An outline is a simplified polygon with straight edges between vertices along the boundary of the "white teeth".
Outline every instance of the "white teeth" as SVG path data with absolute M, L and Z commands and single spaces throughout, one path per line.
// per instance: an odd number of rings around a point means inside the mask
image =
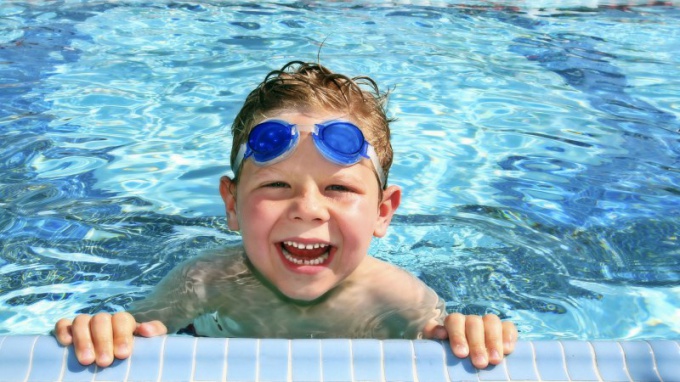
M 290 254 L 287 251 L 283 250 L 284 257 L 289 261 L 295 264 L 300 265 L 319 265 L 326 261 L 328 258 L 328 253 L 324 253 L 324 254 L 314 259 L 309 259 L 305 260 L 299 259 L 294 257 Z
M 329 245 L 327 244 L 320 243 L 310 244 L 305 244 L 289 241 L 284 242 L 284 244 L 288 246 L 294 247 L 300 249 L 305 249 L 309 250 L 314 249 L 327 247 Z
M 319 265 L 325 262 L 329 258 L 329 254 L 330 253 L 326 252 L 320 256 L 313 259 L 303 259 L 297 258 L 292 255 L 283 247 L 282 250 L 284 257 L 289 261 L 295 264 L 300 265 Z M 329 246 L 328 244 L 319 243 L 313 244 L 303 244 L 290 241 L 284 242 L 285 246 L 294 247 L 300 249 L 304 249 L 308 250 L 321 248 L 325 248 Z

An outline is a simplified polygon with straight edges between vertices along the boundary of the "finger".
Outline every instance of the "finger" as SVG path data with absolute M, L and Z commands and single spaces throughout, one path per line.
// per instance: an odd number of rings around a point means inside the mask
M 110 314 L 106 313 L 100 313 L 91 318 L 90 324 L 90 331 L 95 351 L 97 365 L 101 367 L 109 366 L 114 361 L 113 350 L 113 339 L 112 318 Z
M 482 369 L 488 367 L 488 358 L 485 340 L 484 322 L 480 316 L 472 315 L 466 316 L 465 329 L 466 337 L 470 350 L 470 357 L 472 362 L 475 367 Z
M 73 340 L 74 351 L 79 362 L 84 365 L 91 365 L 95 360 L 95 355 L 94 348 L 90 332 L 90 323 L 91 317 L 87 315 L 79 315 L 74 320 L 71 329 Z
M 423 337 L 429 339 L 434 339 L 443 340 L 449 337 L 446 328 L 438 323 L 436 320 L 432 320 L 426 324 L 423 330 Z
M 496 365 L 502 361 L 503 357 L 503 341 L 502 332 L 503 328 L 499 317 L 493 314 L 488 314 L 483 317 L 484 329 L 484 336 L 489 363 Z
M 64 346 L 70 346 L 73 342 L 73 337 L 71 331 L 71 327 L 74 320 L 64 318 L 59 320 L 56 324 L 53 332 L 57 340 L 60 344 Z
M 516 342 L 518 338 L 518 331 L 514 323 L 507 321 L 502 322 L 503 332 L 503 344 L 504 354 L 509 354 L 513 352 L 515 347 Z
M 451 348 L 455 355 L 460 358 L 468 357 L 469 353 L 468 341 L 466 335 L 465 325 L 467 317 L 459 313 L 453 313 L 446 317 L 444 324 L 447 332 Z
M 152 337 L 167 334 L 167 328 L 161 321 L 155 320 L 156 321 L 151 321 L 139 324 L 136 329 L 135 334 L 144 337 Z
M 113 332 L 113 350 L 115 358 L 121 359 L 125 359 L 129 357 L 132 351 L 133 343 L 133 333 L 135 332 L 137 325 L 133 316 L 126 312 L 120 312 L 113 315 L 111 319 Z

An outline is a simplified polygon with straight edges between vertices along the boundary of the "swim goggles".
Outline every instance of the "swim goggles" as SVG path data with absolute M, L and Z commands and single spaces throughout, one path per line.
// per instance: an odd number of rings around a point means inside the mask
M 372 145 L 366 141 L 361 131 L 357 126 L 350 122 L 337 120 L 315 124 L 312 133 L 313 141 L 318 151 L 327 159 L 333 163 L 343 166 L 350 166 L 356 164 L 364 158 L 370 159 L 374 166 L 382 189 L 385 182 L 385 176 L 376 153 Z M 236 174 L 244 160 L 252 157 L 254 163 L 260 166 L 265 166 L 281 161 L 293 153 L 299 141 L 300 130 L 298 126 L 282 120 L 274 120 L 265 121 L 255 126 L 249 134 L 247 142 L 241 145 L 235 158 L 233 170 Z

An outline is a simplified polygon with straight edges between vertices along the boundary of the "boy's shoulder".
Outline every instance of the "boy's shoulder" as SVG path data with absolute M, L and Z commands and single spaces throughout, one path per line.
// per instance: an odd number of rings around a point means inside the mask
M 367 257 L 365 266 L 360 268 L 360 272 L 357 276 L 369 296 L 377 301 L 388 302 L 399 306 L 417 301 L 438 299 L 436 293 L 421 280 L 411 273 L 406 270 L 388 262 L 370 256 Z
M 371 257 L 367 257 L 366 264 L 360 267 L 357 278 L 352 280 L 354 293 L 348 293 L 347 296 L 360 296 L 363 306 L 382 318 L 386 326 L 395 325 L 400 326 L 404 321 L 409 323 L 408 338 L 415 338 L 416 332 L 420 332 L 427 323 L 433 319 L 441 323 L 446 312 L 445 303 L 436 293 L 421 280 L 411 273 L 393 264 Z M 416 331 L 411 334 L 411 329 Z
M 205 251 L 196 256 L 186 260 L 182 263 L 178 267 L 186 278 L 208 284 L 213 282 L 251 274 L 250 270 L 247 264 L 244 249 L 238 245 L 234 247 L 223 247 Z

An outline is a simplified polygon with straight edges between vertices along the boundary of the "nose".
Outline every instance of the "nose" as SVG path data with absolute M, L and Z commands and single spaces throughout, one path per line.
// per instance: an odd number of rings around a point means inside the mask
M 295 196 L 290 208 L 289 217 L 293 220 L 315 222 L 323 222 L 328 220 L 330 215 L 324 195 L 319 191 L 317 187 L 305 187 Z

